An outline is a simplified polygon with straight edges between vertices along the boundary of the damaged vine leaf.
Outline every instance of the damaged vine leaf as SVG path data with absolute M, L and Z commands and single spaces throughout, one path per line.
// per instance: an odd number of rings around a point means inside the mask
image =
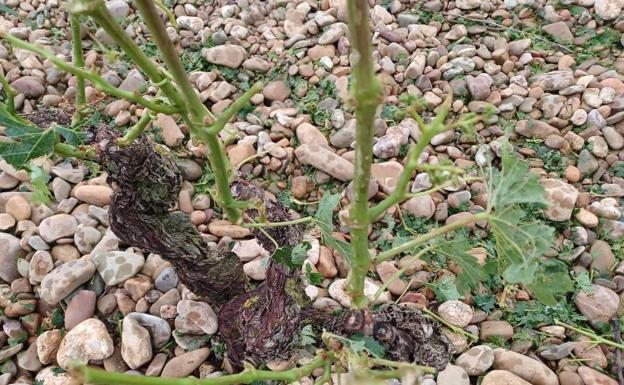
M 315 217 L 315 221 L 319 227 L 322 235 L 323 242 L 328 246 L 340 252 L 347 260 L 350 264 L 352 259 L 352 248 L 351 244 L 333 237 L 333 211 L 340 201 L 340 194 L 331 194 L 327 192 L 321 198 Z
M 471 247 L 467 239 L 463 236 L 459 236 L 455 239 L 449 240 L 438 238 L 431 242 L 435 248 L 433 252 L 447 261 L 451 261 L 457 264 L 461 268 L 461 272 L 457 276 L 455 283 L 458 293 L 464 293 L 473 290 L 477 290 L 479 283 L 487 279 L 487 275 L 484 269 L 473 255 L 466 253 Z
M 531 219 L 520 205 L 527 204 L 549 204 L 545 197 L 544 188 L 539 184 L 538 176 L 529 172 L 529 167 L 527 163 L 511 155 L 508 143 L 503 143 L 502 170 L 491 170 L 488 209 L 491 213 L 489 221 L 494 239 L 498 265 L 504 279 L 510 284 L 524 284 L 530 289 L 538 300 L 548 305 L 556 305 L 556 298 L 570 291 L 573 285 L 565 266 L 558 262 L 542 257 L 554 244 L 554 229 L 537 220 Z
M 31 178 L 30 182 L 33 190 L 33 194 L 32 198 L 34 202 L 38 203 L 42 203 L 47 205 L 52 202 L 52 195 L 48 187 L 48 183 L 51 177 L 45 173 L 42 167 L 38 166 L 30 166 L 31 174 Z
M 0 142 L 0 155 L 10 164 L 17 168 L 24 168 L 32 160 L 39 157 L 51 154 L 53 152 L 55 143 L 55 133 L 53 128 L 42 129 L 16 120 L 8 115 L 4 115 L 0 114 L 0 125 L 5 126 L 5 134 L 9 141 Z
M 53 110 L 42 111 L 36 114 L 32 114 L 36 125 L 20 117 L 7 113 L 5 106 L 1 104 L 0 113 L 0 125 L 5 127 L 4 135 L 10 139 L 4 142 L 0 142 L 0 155 L 10 164 L 19 169 L 28 169 L 28 163 L 35 158 L 51 155 L 54 151 L 55 144 L 60 143 L 62 138 L 66 144 L 76 147 L 84 144 L 85 134 L 78 128 L 61 126 L 55 122 L 65 122 L 61 114 L 56 114 Z

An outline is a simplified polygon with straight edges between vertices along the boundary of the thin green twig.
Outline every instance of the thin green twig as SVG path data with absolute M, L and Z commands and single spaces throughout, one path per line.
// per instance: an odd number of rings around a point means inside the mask
M 608 345 L 624 351 L 624 344 L 618 343 L 600 336 L 593 332 L 567 324 L 558 320 L 555 320 L 555 325 L 562 326 L 573 331 L 577 333 L 591 338 L 593 343 L 602 344 Z

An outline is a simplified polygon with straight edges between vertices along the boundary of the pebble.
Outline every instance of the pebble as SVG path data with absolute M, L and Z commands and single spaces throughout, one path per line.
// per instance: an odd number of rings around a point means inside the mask
M 133 312 L 126 316 L 126 318 L 134 318 L 140 325 L 148 330 L 150 334 L 152 345 L 155 350 L 160 350 L 166 345 L 170 338 L 172 333 L 171 328 L 168 322 L 161 318 L 153 315 L 143 313 Z
M 73 193 L 74 196 L 81 201 L 90 204 L 98 206 L 108 206 L 111 202 L 113 191 L 110 187 L 106 186 L 98 185 L 82 185 L 74 188 Z
M 452 325 L 457 327 L 462 328 L 466 327 L 470 322 L 473 317 L 474 313 L 472 308 L 468 305 L 460 301 L 447 301 L 440 305 L 438 309 L 439 316 Z
M 196 350 L 177 356 L 167 362 L 161 373 L 161 377 L 180 378 L 188 376 L 192 373 L 208 358 L 210 351 L 208 348 L 201 348 Z
M 78 225 L 77 221 L 73 216 L 66 214 L 58 214 L 44 219 L 40 224 L 38 229 L 40 235 L 46 242 L 51 243 L 61 238 L 73 236 Z
M 469 376 L 478 376 L 484 374 L 492 365 L 494 361 L 494 352 L 492 348 L 486 345 L 480 345 L 474 347 L 463 353 L 455 360 L 455 364 L 463 368 Z
M 298 147 L 294 152 L 301 163 L 310 165 L 325 172 L 333 177 L 342 181 L 347 181 L 353 178 L 353 165 L 347 160 L 335 154 L 325 147 L 315 144 L 305 144 Z
M 213 64 L 222 65 L 226 67 L 235 69 L 239 67 L 245 59 L 247 55 L 246 51 L 242 46 L 227 44 L 225 45 L 202 49 L 202 55 L 209 63 Z
M 66 372 L 60 368 L 55 366 L 50 366 L 43 369 L 36 374 L 35 380 L 38 384 L 45 385 L 79 385 L 82 383 L 76 379 Z
M 145 260 L 142 256 L 134 253 L 119 251 L 112 251 L 104 253 L 100 253 L 93 256 L 93 260 L 101 277 L 108 286 L 111 286 L 119 284 L 132 277 L 143 267 Z
M 470 385 L 470 380 L 466 372 L 462 367 L 451 364 L 448 364 L 445 369 L 438 373 L 436 384 L 440 385 Z
M 41 285 L 40 297 L 50 305 L 54 305 L 71 293 L 75 289 L 90 279 L 95 271 L 95 266 L 92 262 L 85 260 L 74 260 L 62 264 L 54 269 L 43 278 Z
M 493 365 L 495 369 L 499 369 L 508 371 L 529 382 L 534 385 L 559 385 L 558 376 L 545 365 L 538 361 L 518 353 L 500 348 L 494 350 L 495 357 Z
M 31 207 L 29 201 L 21 195 L 15 195 L 8 199 L 5 205 L 5 209 L 6 213 L 11 215 L 16 221 L 25 220 L 29 219 L 31 215 Z
M 51 364 L 55 361 L 58 349 L 63 338 L 64 334 L 60 329 L 55 329 L 46 331 L 37 337 L 36 344 L 37 350 L 37 354 L 40 362 L 45 365 Z
M 584 385 L 617 385 L 618 383 L 617 381 L 611 378 L 606 375 L 599 372 L 594 369 L 585 366 L 581 366 L 578 370 L 578 373 L 583 381 Z
M 90 318 L 94 315 L 96 303 L 96 294 L 94 291 L 86 290 L 80 290 L 73 296 L 66 309 L 64 319 L 65 327 L 67 330 L 71 330 L 77 325 L 83 321 Z
M 143 327 L 139 323 L 136 319 L 130 316 L 126 316 L 123 320 L 121 335 L 121 355 L 125 363 L 132 369 L 137 369 L 139 368 L 152 359 L 152 345 L 149 332 Z
M 217 332 L 218 326 L 217 316 L 208 303 L 188 300 L 182 300 L 177 303 L 177 310 L 178 314 L 175 320 L 175 326 L 177 331 L 182 333 L 199 334 L 204 334 L 211 335 Z
M 112 355 L 114 351 L 113 341 L 108 333 L 105 325 L 99 320 L 94 318 L 90 318 L 77 325 L 65 335 L 58 349 L 57 356 L 58 365 L 67 371 L 70 360 L 77 360 L 87 363 L 91 360 L 102 360 Z
M 526 381 L 520 377 L 508 371 L 504 370 L 494 370 L 487 373 L 482 380 L 481 385 L 532 385 L 531 383 Z
M 0 232 L 0 278 L 6 282 L 10 282 L 19 277 L 16 260 L 26 254 L 21 248 L 19 239 L 7 233 Z

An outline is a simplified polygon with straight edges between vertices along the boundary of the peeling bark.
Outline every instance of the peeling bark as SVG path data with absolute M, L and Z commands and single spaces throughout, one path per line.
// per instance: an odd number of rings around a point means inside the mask
M 108 181 L 116 186 L 109 211 L 111 227 L 114 233 L 125 243 L 162 256 L 173 264 L 182 283 L 199 296 L 204 296 L 216 303 L 221 303 L 237 295 L 244 293 L 246 281 L 239 258 L 232 252 L 224 250 L 211 250 L 186 214 L 170 211 L 176 204 L 182 181 L 181 175 L 168 149 L 152 142 L 144 136 L 138 139 L 126 147 L 118 147 L 115 142 L 120 136 L 111 128 L 104 125 L 90 128 L 89 139 L 96 149 L 99 163 L 108 174 Z
M 433 367 L 439 370 L 443 370 L 449 362 L 452 352 L 452 345 L 448 338 L 440 330 L 439 324 L 435 321 L 424 317 L 421 312 L 410 308 L 399 306 L 395 304 L 385 305 L 380 311 L 374 313 L 369 310 L 351 310 L 344 316 L 343 325 L 343 333 L 350 335 L 357 333 L 361 333 L 372 337 L 384 347 L 386 358 L 398 361 L 414 362 L 418 364 Z

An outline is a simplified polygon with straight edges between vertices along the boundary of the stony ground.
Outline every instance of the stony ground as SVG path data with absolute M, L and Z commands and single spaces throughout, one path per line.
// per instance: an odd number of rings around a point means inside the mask
M 371 13 L 376 60 L 386 96 L 377 123 L 373 200 L 393 190 L 409 145 L 418 137 L 417 124 L 403 114 L 405 95 L 421 96 L 433 112 L 452 91 L 454 113 L 495 109 L 495 117 L 476 126 L 476 137 L 457 131 L 435 137 L 425 160 L 431 163 L 448 160 L 470 170 L 489 156 L 500 155 L 500 140 L 508 132 L 517 151 L 542 178 L 552 205 L 548 210 L 535 209 L 533 214 L 558 228 L 558 240 L 548 257 L 565 261 L 576 283 L 573 292 L 555 308 L 542 305 L 521 287 L 503 284 L 495 271 L 477 293 L 458 293 L 448 281 L 457 267 L 424 260 L 413 266 L 376 301 L 427 307 L 466 333 L 447 331 L 457 350 L 454 363 L 426 385 L 503 385 L 617 385 L 615 350 L 553 324 L 556 319 L 615 338 L 607 322 L 624 314 L 620 296 L 624 289 L 624 94 L 623 0 L 431 0 L 377 0 Z M 158 376 L 214 376 L 226 370 L 220 366 L 223 347 L 214 335 L 218 326 L 214 310 L 179 283 L 174 269 L 160 257 L 121 244 L 108 228 L 107 208 L 112 190 L 95 164 L 55 158 L 39 162 L 50 178 L 51 204 L 42 204 L 42 186 L 3 162 L 0 166 L 0 305 L 3 310 L 0 338 L 0 383 L 75 384 L 64 371 L 70 358 L 81 358 L 112 371 L 137 372 Z M 196 1 L 165 1 L 175 14 L 176 27 L 169 23 L 169 34 L 179 47 L 193 83 L 214 112 L 220 112 L 257 79 L 269 83 L 229 128 L 227 153 L 241 176 L 261 183 L 283 203 L 304 214 L 312 212 L 323 191 L 344 191 L 353 173 L 354 120 L 346 95 L 350 70 L 344 0 Z M 220 210 L 211 203 L 212 172 L 204 166 L 206 149 L 189 141 L 186 127 L 172 118 L 160 115 L 149 130 L 155 138 L 175 150 L 186 182 L 178 204 L 211 243 L 232 241 L 251 282 L 263 281 L 268 253 L 249 237 L 249 230 L 222 221 Z M 447 190 L 413 199 L 375 225 L 370 244 L 380 250 L 390 247 L 395 238 L 425 231 L 485 204 L 481 181 L 456 191 Z M 12 86 L 20 93 L 15 100 L 21 113 L 58 107 L 73 99 L 75 79 L 32 54 L 0 45 L 0 62 Z M 59 0 L 7 0 L 0 7 L 0 29 L 43 45 L 69 60 L 68 19 Z M 86 63 L 119 88 L 154 95 L 156 90 L 110 43 L 108 36 L 91 23 L 85 23 Z M 316 307 L 334 312 L 350 304 L 342 288 L 347 271 L 344 258 L 311 235 L 308 261 L 322 278 L 305 289 Z M 142 109 L 125 101 L 108 99 L 90 87 L 87 92 L 101 119 L 123 128 L 137 121 Z M 148 54 L 158 55 L 134 9 L 123 0 L 110 0 L 106 5 Z M 470 252 L 485 264 L 493 255 L 492 245 L 482 228 L 466 233 L 474 247 Z M 368 282 L 373 290 L 405 264 L 405 259 L 380 264 Z M 415 177 L 410 190 L 417 193 L 432 185 L 425 173 Z M 276 362 L 270 367 L 285 367 L 294 363 Z

